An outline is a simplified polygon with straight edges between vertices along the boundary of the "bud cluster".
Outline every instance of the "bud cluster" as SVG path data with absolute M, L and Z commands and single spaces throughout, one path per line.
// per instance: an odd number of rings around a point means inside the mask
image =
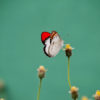
M 73 56 L 72 55 L 72 46 L 71 48 L 70 44 L 66 44 L 65 51 L 67 57 Z
M 78 88 L 77 88 L 74 86 L 73 86 L 70 91 L 72 98 L 75 100 L 78 98 Z
M 94 96 L 95 100 L 100 100 L 100 91 L 98 90 L 97 90 L 95 95 Z
M 45 77 L 46 68 L 45 70 L 44 66 L 40 66 L 38 69 L 38 77 L 41 79 Z

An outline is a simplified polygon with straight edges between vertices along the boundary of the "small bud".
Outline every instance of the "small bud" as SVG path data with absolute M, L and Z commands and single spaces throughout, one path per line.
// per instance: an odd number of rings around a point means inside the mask
M 66 44 L 65 51 L 67 57 L 70 57 L 72 54 L 72 46 L 71 48 L 70 44 Z
M 77 88 L 74 86 L 73 86 L 70 91 L 71 94 L 73 99 L 76 100 L 78 97 L 78 88 Z
M 95 95 L 94 96 L 95 100 L 100 100 L 100 90 L 97 90 Z
M 44 66 L 40 66 L 38 69 L 38 77 L 41 79 L 45 77 L 46 68 L 45 70 Z
M 85 96 L 83 96 L 81 100 L 90 100 Z

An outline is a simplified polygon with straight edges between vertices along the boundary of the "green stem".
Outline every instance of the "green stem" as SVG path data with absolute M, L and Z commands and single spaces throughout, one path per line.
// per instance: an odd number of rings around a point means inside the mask
M 40 95 L 40 91 L 42 83 L 42 79 L 40 79 L 39 90 L 38 88 L 37 100 L 39 100 Z
M 70 57 L 68 57 L 68 81 L 70 89 L 71 89 L 70 77 Z

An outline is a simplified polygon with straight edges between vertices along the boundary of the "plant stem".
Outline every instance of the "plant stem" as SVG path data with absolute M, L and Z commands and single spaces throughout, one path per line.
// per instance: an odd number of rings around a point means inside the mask
M 42 83 L 42 79 L 40 79 L 39 90 L 38 88 L 37 100 L 39 100 L 40 95 L 40 91 Z
M 70 77 L 70 57 L 68 57 L 68 81 L 70 89 L 71 89 Z

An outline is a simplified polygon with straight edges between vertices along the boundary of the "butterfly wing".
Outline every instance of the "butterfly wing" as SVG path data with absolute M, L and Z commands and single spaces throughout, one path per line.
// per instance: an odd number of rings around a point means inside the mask
M 55 36 L 52 40 L 48 50 L 48 55 L 50 55 L 52 57 L 56 56 L 59 52 L 63 46 L 63 41 L 58 34 L 57 36 Z
M 63 46 L 63 41 L 58 34 L 51 38 L 50 37 L 50 33 L 46 32 L 44 32 L 41 34 L 41 38 L 43 45 L 44 43 L 44 49 L 43 49 L 45 54 L 49 57 L 53 57 L 57 55 Z
M 50 42 L 50 38 L 48 38 L 45 42 L 45 44 L 44 49 L 43 49 L 45 54 L 49 57 L 51 57 L 48 52 L 49 52 Z

